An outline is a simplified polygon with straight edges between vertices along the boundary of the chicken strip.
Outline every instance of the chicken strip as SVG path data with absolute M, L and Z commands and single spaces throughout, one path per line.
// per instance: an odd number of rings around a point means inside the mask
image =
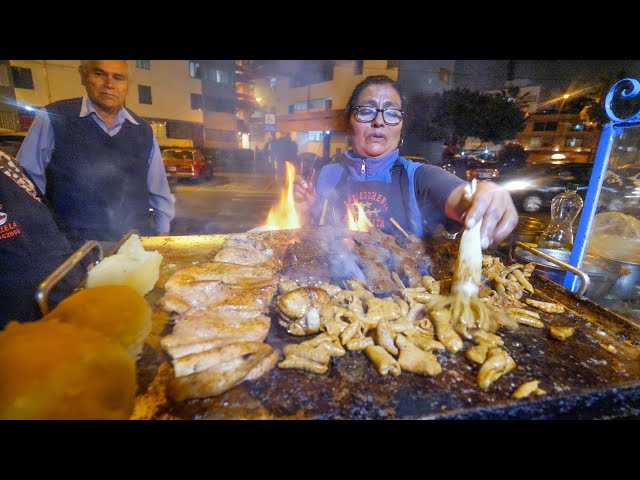
M 573 335 L 575 331 L 574 327 L 554 325 L 550 325 L 549 330 L 551 337 L 564 341 Z
M 382 375 L 390 374 L 397 377 L 401 372 L 401 368 L 399 364 L 383 347 L 376 345 L 372 345 L 365 348 L 365 353 L 370 360 L 375 366 L 378 372 Z
M 515 399 L 519 399 L 531 396 L 532 395 L 540 395 L 546 393 L 545 391 L 538 388 L 539 382 L 538 380 L 533 380 L 520 385 L 512 394 L 511 398 Z
M 431 376 L 436 376 L 442 372 L 442 368 L 434 354 L 428 351 L 425 351 L 415 346 L 403 335 L 400 334 L 396 337 L 396 342 L 400 348 L 400 354 L 398 358 L 398 363 L 402 370 L 417 374 Z
M 450 351 L 454 353 L 462 349 L 463 343 L 459 335 L 456 333 L 451 324 L 451 315 L 450 311 L 446 309 L 434 310 L 430 312 L 437 337 L 440 342 Z
M 386 350 L 393 356 L 397 356 L 399 352 L 394 342 L 394 336 L 391 331 L 389 325 L 387 321 L 382 321 L 377 324 L 376 330 L 376 343 L 381 346 Z
M 486 361 L 482 365 L 478 373 L 478 385 L 485 390 L 489 388 L 490 385 L 503 375 L 511 371 L 516 365 L 515 361 L 510 357 L 506 351 L 499 348 L 493 348 L 488 352 Z

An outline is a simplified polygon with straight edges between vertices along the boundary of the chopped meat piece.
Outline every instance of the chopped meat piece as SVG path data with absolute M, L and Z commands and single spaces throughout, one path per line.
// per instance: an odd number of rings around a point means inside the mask
M 411 343 L 404 335 L 399 334 L 396 341 L 400 349 L 400 354 L 398 358 L 398 362 L 402 370 L 421 375 L 435 376 L 442 372 L 442 368 L 434 354 L 428 351 L 422 350 Z
M 551 325 L 549 328 L 550 336 L 559 340 L 566 340 L 574 334 L 575 330 L 573 327 L 555 325 Z
M 365 348 L 365 353 L 375 366 L 378 372 L 382 375 L 390 374 L 397 377 L 401 372 L 401 368 L 399 364 L 383 347 L 376 345 L 372 345 Z
M 506 351 L 499 348 L 493 348 L 488 352 L 486 361 L 482 365 L 478 373 L 478 385 L 484 389 L 488 389 L 490 385 L 503 375 L 511 371 L 516 365 L 515 361 L 510 357 Z
M 538 395 L 546 393 L 545 391 L 538 388 L 539 382 L 538 380 L 532 380 L 521 385 L 512 393 L 511 398 L 515 399 L 519 399 L 531 396 L 532 395 Z

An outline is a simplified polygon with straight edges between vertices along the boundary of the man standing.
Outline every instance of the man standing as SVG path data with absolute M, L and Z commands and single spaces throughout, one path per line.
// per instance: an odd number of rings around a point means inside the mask
M 86 90 L 86 96 L 50 103 L 38 113 L 18 153 L 18 161 L 48 199 L 58 223 L 76 248 L 88 239 L 115 241 L 132 228 L 137 228 L 142 235 L 168 234 L 175 211 L 159 148 L 149 124 L 124 106 L 129 84 L 128 65 L 126 60 L 83 60 L 79 68 L 82 84 Z M 155 232 L 149 231 L 148 218 L 150 206 L 155 211 Z

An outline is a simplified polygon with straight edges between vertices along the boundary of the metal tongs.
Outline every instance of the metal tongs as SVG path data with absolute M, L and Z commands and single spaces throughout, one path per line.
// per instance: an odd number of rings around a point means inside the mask
M 97 255 L 88 266 L 87 273 L 94 266 L 103 260 L 104 256 L 103 248 L 101 244 L 93 239 L 85 243 L 69 257 L 42 282 L 40 284 L 36 293 L 36 298 L 43 316 L 49 312 L 49 306 L 48 297 L 51 290 L 73 269 L 91 252 L 96 251 Z M 115 253 L 130 236 L 139 232 L 135 229 L 129 231 L 111 248 L 110 253 Z M 87 274 L 85 274 L 82 280 L 76 289 L 82 287 L 86 281 Z

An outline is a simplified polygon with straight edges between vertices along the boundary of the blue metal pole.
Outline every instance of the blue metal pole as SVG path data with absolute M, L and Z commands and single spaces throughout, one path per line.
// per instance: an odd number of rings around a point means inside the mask
M 587 240 L 596 210 L 606 169 L 608 168 L 608 160 L 611 150 L 614 136 L 615 136 L 614 122 L 609 122 L 604 127 L 600 137 L 598 145 L 583 209 L 575 236 L 571 254 L 569 264 L 579 269 L 582 265 L 583 260 L 587 249 Z M 577 290 L 578 277 L 571 272 L 567 272 L 565 278 L 563 286 L 568 289 L 574 292 Z

